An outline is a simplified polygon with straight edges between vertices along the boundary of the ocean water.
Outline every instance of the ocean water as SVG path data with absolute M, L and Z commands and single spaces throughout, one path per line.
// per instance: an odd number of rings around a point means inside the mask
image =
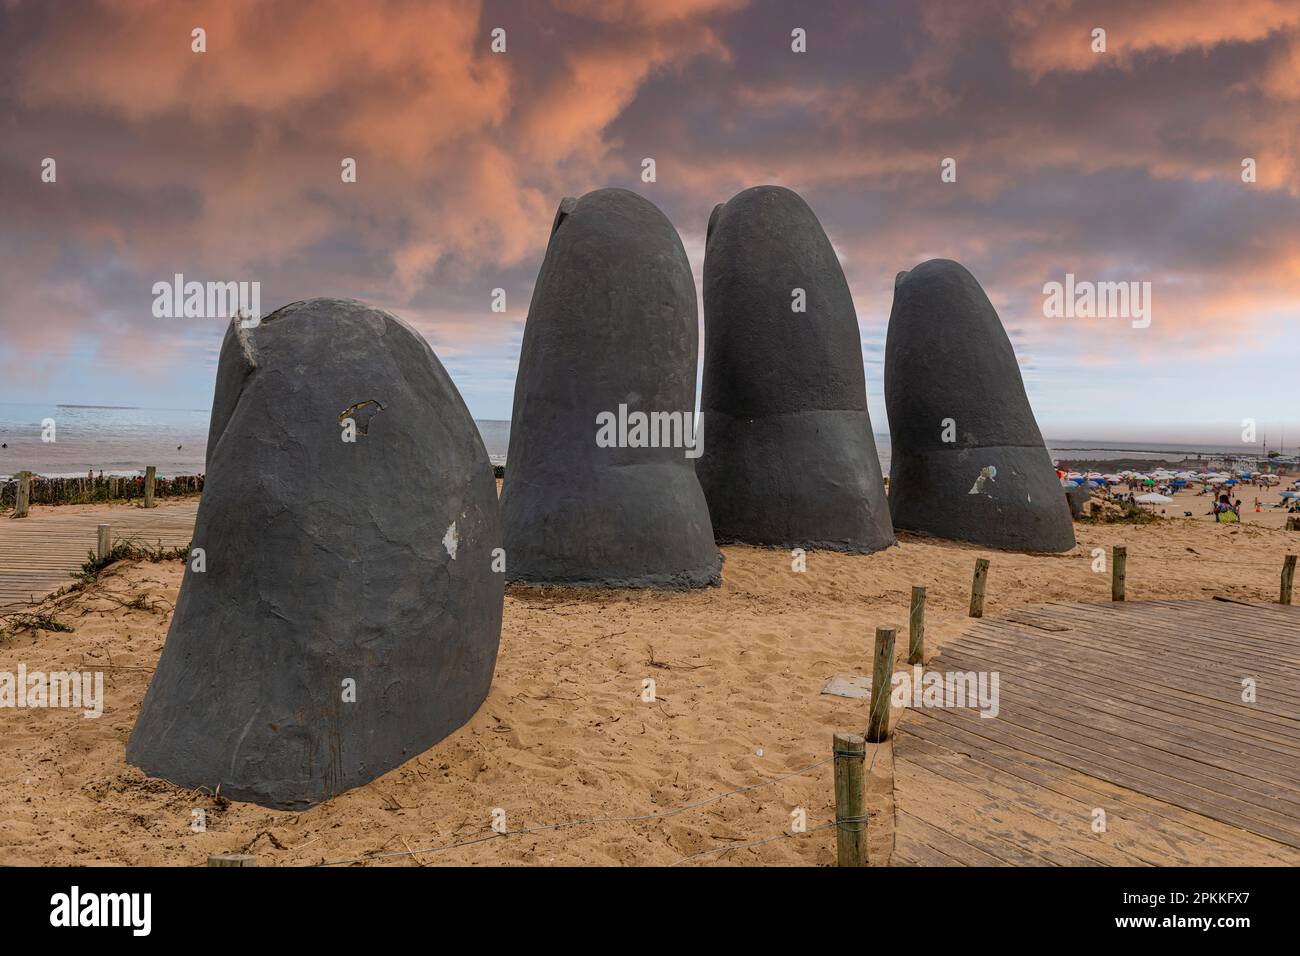
M 0 452 L 0 480 L 26 469 L 46 477 L 78 477 L 90 471 L 107 475 L 142 475 L 147 464 L 156 466 L 159 477 L 204 473 L 210 410 L 0 403 Z M 487 420 L 476 422 L 493 463 L 504 464 L 509 438 L 509 422 Z M 42 441 L 45 420 L 54 421 L 53 441 Z
M 0 445 L 0 476 L 8 477 L 24 469 L 46 477 L 85 476 L 92 468 L 96 473 L 128 475 L 142 474 L 145 465 L 155 465 L 160 476 L 203 473 L 209 410 L 145 409 L 70 405 L 0 404 Z M 53 421 L 53 441 L 42 440 L 46 420 Z
M 25 469 L 44 476 L 83 476 L 90 470 L 107 474 L 140 475 L 148 464 L 156 465 L 160 476 L 203 473 L 210 410 L 0 403 L 0 445 L 0 479 Z M 1141 442 L 1059 441 L 1048 439 L 1052 457 L 1059 460 L 1143 459 L 1180 458 L 1185 454 L 1241 454 L 1241 447 Z M 509 444 L 510 422 L 497 420 L 475 420 L 492 463 L 504 465 Z M 875 435 L 883 473 L 887 476 L 890 464 L 890 442 L 887 434 Z M 55 441 L 42 441 L 43 420 L 53 419 Z

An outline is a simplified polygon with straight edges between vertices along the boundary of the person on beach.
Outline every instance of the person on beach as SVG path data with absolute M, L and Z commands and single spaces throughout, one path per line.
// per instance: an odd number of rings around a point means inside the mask
M 1215 515 L 1216 522 L 1227 523 L 1236 522 L 1240 520 L 1237 508 L 1233 506 L 1232 502 L 1227 494 L 1220 494 L 1211 512 Z

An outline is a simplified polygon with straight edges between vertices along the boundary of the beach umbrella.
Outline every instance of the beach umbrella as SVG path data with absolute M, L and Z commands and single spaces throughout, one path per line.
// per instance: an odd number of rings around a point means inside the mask
M 1279 496 L 1284 499 L 1300 498 L 1300 492 L 1292 491 L 1283 491 Z
M 1134 501 L 1144 504 L 1159 504 L 1170 503 L 1173 499 L 1167 496 L 1156 493 L 1148 493 L 1136 497 Z

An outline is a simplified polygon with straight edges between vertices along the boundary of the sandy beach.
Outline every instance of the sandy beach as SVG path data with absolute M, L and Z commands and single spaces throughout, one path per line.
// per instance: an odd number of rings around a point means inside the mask
M 900 533 L 898 546 L 867 557 L 810 551 L 805 573 L 793 573 L 789 552 L 726 546 L 722 587 L 687 593 L 508 588 L 499 658 L 490 695 L 470 723 L 436 746 L 375 781 L 304 812 L 278 812 L 172 786 L 125 764 L 124 747 L 165 637 L 181 578 L 181 563 L 120 562 L 87 589 L 43 602 L 39 610 L 73 626 L 73 632 L 26 631 L 0 645 L 0 670 L 103 670 L 107 698 L 102 718 L 52 708 L 10 711 L 0 749 L 0 864 L 200 865 L 213 852 L 255 852 L 262 866 L 312 865 L 386 854 L 373 865 L 510 864 L 666 865 L 737 842 L 779 837 L 761 846 L 701 856 L 690 865 L 834 864 L 836 839 L 829 829 L 782 838 L 795 808 L 804 808 L 809 832 L 833 818 L 831 735 L 862 729 L 866 703 L 819 693 L 830 676 L 869 673 L 874 627 L 893 624 L 906 634 L 909 591 L 916 584 L 928 587 L 928 649 L 931 656 L 966 629 L 971 570 L 978 556 L 992 559 L 986 613 L 992 616 L 1035 601 L 1107 601 L 1111 577 L 1092 571 L 1094 549 L 1127 546 L 1130 600 L 1174 598 L 1276 601 L 1281 556 L 1300 547 L 1300 534 L 1284 531 L 1282 509 L 1244 507 L 1242 524 L 1220 525 L 1205 515 L 1210 498 L 1183 492 L 1165 509 L 1175 517 L 1144 525 L 1076 523 L 1077 547 L 1061 555 L 1012 554 Z M 500 808 L 511 830 L 552 827 L 568 821 L 645 816 L 708 801 L 703 806 L 655 819 L 592 823 L 494 838 L 491 814 Z M 879 778 L 870 802 L 873 853 L 884 849 L 892 823 Z M 811 771 L 751 791 L 715 798 L 822 762 Z M 1277 501 L 1277 489 L 1241 491 L 1244 503 Z M 195 809 L 206 811 L 206 832 L 192 832 Z M 111 522 L 115 506 L 82 506 Z M 656 701 L 641 701 L 645 680 L 655 681 Z M 478 840 L 433 854 L 409 852 Z M 873 775 L 888 770 L 887 747 Z

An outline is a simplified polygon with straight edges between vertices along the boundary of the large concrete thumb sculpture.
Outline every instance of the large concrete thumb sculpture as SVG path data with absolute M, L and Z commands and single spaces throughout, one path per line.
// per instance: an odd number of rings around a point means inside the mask
M 207 473 L 192 548 L 167 640 L 127 748 L 127 760 L 154 777 L 275 808 L 301 809 L 371 780 L 432 746 L 470 718 L 489 691 L 498 647 L 503 605 L 499 517 L 492 468 L 476 428 L 455 386 L 423 338 L 398 318 L 355 301 L 316 299 L 288 305 L 249 329 L 231 325 L 221 349 L 207 451 Z
M 891 437 L 890 507 L 895 527 L 1007 550 L 1057 552 L 1071 549 L 1075 542 L 1069 508 L 1026 395 L 1015 354 L 997 314 L 978 282 L 962 265 L 949 260 L 931 260 L 897 276 L 885 355 L 885 394 Z
M 701 406 L 708 443 L 697 468 L 719 541 L 783 547 L 810 547 L 864 553 L 892 546 L 894 540 L 868 408 L 859 332 L 850 291 L 834 251 L 814 213 L 798 195 L 784 187 L 764 186 L 747 189 L 716 209 L 710 219 L 704 266 L 705 356 Z
M 695 290 L 688 260 L 674 227 L 652 203 L 625 189 L 603 189 L 560 203 L 524 329 L 502 499 L 508 579 L 521 582 L 619 587 L 689 588 L 719 583 L 722 558 L 715 545 L 708 510 L 694 467 L 699 445 L 693 419 L 698 336 Z

